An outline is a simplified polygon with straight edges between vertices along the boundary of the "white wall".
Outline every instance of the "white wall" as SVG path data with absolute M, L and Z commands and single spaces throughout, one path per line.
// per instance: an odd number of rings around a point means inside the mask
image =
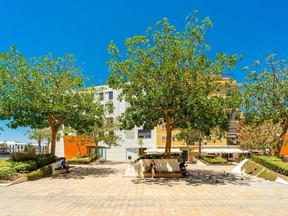
M 138 157 L 139 148 L 141 147 L 138 143 L 138 129 L 141 129 L 136 127 L 129 131 L 120 131 L 116 132 L 121 136 L 121 141 L 119 141 L 119 146 L 112 147 L 106 149 L 106 159 L 112 161 L 129 161 L 128 158 L 129 154 L 132 158 L 131 159 L 132 161 Z M 101 104 L 105 105 L 107 102 L 112 101 L 114 108 L 113 113 L 107 113 L 105 117 L 114 119 L 120 116 L 126 109 L 129 105 L 127 102 L 123 101 L 122 102 L 118 100 L 118 96 L 121 90 L 114 90 L 106 86 L 99 86 L 97 87 L 99 91 L 95 97 L 100 98 L 100 93 L 103 93 L 103 100 L 100 100 Z M 156 129 L 151 130 L 151 138 L 143 138 L 143 148 L 156 148 Z M 62 157 L 65 155 L 64 150 L 64 141 L 62 137 L 56 144 L 56 154 L 58 157 Z M 109 95 L 108 92 L 113 92 L 113 99 L 109 99 Z M 110 147 L 100 142 L 98 146 Z
M 139 128 L 135 127 L 135 128 L 129 131 L 119 131 L 118 134 L 122 137 L 120 143 L 119 141 L 120 146 L 110 147 L 112 148 L 107 149 L 107 160 L 116 161 L 129 161 L 127 156 L 131 156 L 131 160 L 135 160 L 138 156 L 140 146 L 141 147 L 138 143 L 138 130 Z M 129 105 L 127 102 L 123 101 L 122 102 L 118 100 L 118 96 L 120 92 L 119 90 L 114 90 L 106 86 L 97 87 L 103 90 L 100 92 L 104 92 L 104 98 L 101 102 L 104 106 L 109 100 L 107 92 L 113 92 L 113 100 L 112 100 L 114 108 L 113 114 L 107 114 L 107 117 L 111 117 L 115 118 L 121 115 L 126 109 Z M 151 132 L 151 138 L 143 138 L 143 148 L 156 148 L 156 131 L 154 128 Z M 101 143 L 100 146 L 105 146 L 105 144 Z

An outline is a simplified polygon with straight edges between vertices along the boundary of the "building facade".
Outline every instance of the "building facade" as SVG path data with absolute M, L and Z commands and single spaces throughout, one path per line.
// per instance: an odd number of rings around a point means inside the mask
M 36 153 L 42 152 L 46 151 L 47 147 L 47 143 L 42 143 L 39 152 L 39 147 L 38 143 L 29 143 L 29 144 L 25 142 L 7 141 L 0 141 L 0 153 L 6 153 L 21 152 L 25 152 L 27 149 L 27 145 L 30 145 L 34 147 Z
M 156 129 L 150 130 L 145 130 L 141 128 L 136 127 L 131 130 L 123 131 L 116 131 L 116 134 L 120 137 L 120 141 L 118 142 L 118 146 L 109 146 L 102 142 L 98 143 L 98 154 L 106 160 L 117 161 L 127 161 L 136 159 L 141 151 L 148 148 L 156 148 Z M 96 98 L 100 100 L 101 104 L 107 108 L 106 118 L 115 119 L 125 112 L 129 104 L 124 101 L 117 100 L 120 90 L 112 89 L 105 85 L 103 86 L 97 86 L 98 91 Z M 86 142 L 81 144 L 81 142 L 74 139 L 70 136 L 65 135 L 58 138 L 55 151 L 57 156 L 61 157 L 65 156 L 67 159 L 81 155 L 85 155 L 89 153 L 94 145 L 90 142 Z M 114 109 L 111 109 L 107 106 L 113 106 Z M 139 143 L 141 139 L 141 146 Z
M 105 143 L 98 143 L 98 154 L 106 160 L 121 161 L 127 161 L 136 159 L 139 155 L 142 152 L 146 149 L 155 148 L 165 148 L 166 140 L 166 130 L 165 125 L 160 125 L 151 130 L 146 130 L 136 127 L 128 131 L 118 131 L 115 133 L 121 137 L 121 138 L 117 146 L 108 147 Z M 130 106 L 127 102 L 118 100 L 120 90 L 112 89 L 105 85 L 96 87 L 98 91 L 96 97 L 101 103 L 101 104 L 107 108 L 106 118 L 117 119 Z M 69 158 L 87 154 L 91 151 L 93 151 L 93 144 L 91 143 L 82 144 L 71 137 L 65 136 L 57 140 L 56 149 L 56 156 L 64 156 Z M 230 127 L 228 132 L 224 137 L 220 138 L 212 135 L 211 139 L 203 141 L 203 145 L 211 146 L 218 146 L 237 145 L 237 137 L 240 128 L 238 127 L 239 121 L 234 113 L 229 113 L 230 123 Z M 175 135 L 180 132 L 176 130 L 172 132 L 172 147 L 181 149 L 183 158 L 190 161 L 194 155 L 196 155 L 194 151 L 198 148 L 198 144 L 189 146 L 182 140 L 174 139 Z M 213 93 L 222 95 L 225 94 L 225 90 Z M 225 83 L 232 80 L 223 78 L 221 82 Z M 233 86 L 238 89 L 238 85 L 233 80 Z M 109 109 L 110 105 L 115 109 Z

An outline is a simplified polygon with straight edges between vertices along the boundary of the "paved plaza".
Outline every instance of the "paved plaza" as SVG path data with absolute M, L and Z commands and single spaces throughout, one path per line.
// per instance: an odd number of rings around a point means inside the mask
M 47 216 L 51 215 L 92 216 L 105 215 L 109 216 L 146 215 L 155 215 L 175 216 L 194 215 L 209 216 L 219 215 L 223 216 L 256 215 L 262 216 L 267 215 L 288 215 L 288 185 L 263 180 L 259 178 L 242 176 L 229 173 L 235 166 L 210 166 L 189 164 L 188 169 L 190 174 L 187 178 L 171 179 L 148 179 L 126 178 L 122 176 L 129 164 L 108 162 L 104 164 L 75 167 L 72 172 L 38 180 L 4 187 L 0 187 L 1 194 L 0 199 L 0 216 L 11 216 Z

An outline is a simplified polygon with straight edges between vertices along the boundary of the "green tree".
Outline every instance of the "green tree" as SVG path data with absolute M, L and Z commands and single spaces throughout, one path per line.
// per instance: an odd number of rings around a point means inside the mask
M 94 88 L 85 88 L 85 81 L 88 80 L 84 78 L 80 69 L 75 63 L 75 58 L 71 53 L 65 56 L 56 58 L 49 54 L 42 57 L 35 57 L 28 61 L 22 54 L 17 51 L 16 47 L 12 47 L 11 52 L 0 53 L 0 87 L 0 106 L 0 119 L 10 120 L 9 127 L 16 128 L 19 126 L 28 126 L 34 129 L 41 129 L 49 127 L 51 131 L 51 153 L 55 155 L 56 135 L 63 125 L 74 128 L 77 131 L 83 132 L 90 125 L 94 125 L 99 120 L 98 116 L 102 116 L 103 110 L 102 106 L 94 98 L 95 95 Z
M 288 128 L 288 66 L 285 60 L 277 60 L 274 54 L 268 56 L 265 60 L 265 64 L 261 65 L 260 61 L 256 61 L 253 65 L 256 70 L 250 70 L 247 77 L 247 81 L 244 85 L 243 91 L 242 91 L 244 100 L 243 101 L 243 111 L 245 115 L 245 120 L 247 124 L 256 124 L 260 125 L 267 120 L 271 120 L 273 124 L 279 124 L 281 128 L 280 134 L 277 134 L 280 138 L 276 146 L 276 155 L 280 155 L 279 154 L 284 143 L 284 137 L 287 132 Z
M 125 58 L 122 57 L 119 50 L 115 44 L 111 42 L 108 49 L 112 57 L 108 62 L 110 73 L 108 80 L 108 85 L 115 89 L 121 89 L 120 99 L 123 99 L 131 105 L 120 118 L 121 128 L 126 129 L 132 129 L 135 125 L 139 127 L 142 126 L 146 129 L 151 129 L 157 125 L 165 124 L 167 133 L 165 152 L 166 157 L 170 157 L 171 147 L 172 130 L 187 127 L 187 122 L 189 122 L 192 128 L 202 131 L 206 134 L 210 132 L 210 129 L 219 125 L 224 128 L 228 128 L 229 121 L 225 111 L 231 98 L 213 95 L 220 88 L 224 88 L 232 94 L 233 89 L 230 80 L 221 85 L 222 73 L 233 68 L 238 60 L 236 55 L 217 54 L 213 61 L 208 58 L 206 54 L 210 47 L 204 42 L 206 37 L 205 33 L 213 25 L 209 18 L 199 21 L 195 16 L 188 16 L 184 31 L 176 31 L 175 27 L 169 24 L 167 19 L 165 18 L 158 22 L 154 31 L 150 26 L 144 35 L 136 36 L 127 39 L 125 44 L 127 49 Z M 232 103 L 228 106 L 236 106 L 236 103 Z
M 36 147 L 34 146 L 30 143 L 29 142 L 26 146 L 25 144 L 25 152 L 32 153 L 36 153 Z
M 89 127 L 83 135 L 85 135 L 90 138 L 94 142 L 96 149 L 96 155 L 98 151 L 98 145 L 101 141 L 111 147 L 112 146 L 119 146 L 118 141 L 122 138 L 115 132 L 119 129 L 118 128 L 117 120 L 116 120 L 112 118 L 107 118 L 103 116 L 99 124 Z

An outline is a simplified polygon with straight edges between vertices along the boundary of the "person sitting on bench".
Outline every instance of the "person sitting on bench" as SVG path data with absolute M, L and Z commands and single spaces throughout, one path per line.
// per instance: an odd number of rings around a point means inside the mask
M 179 163 L 180 172 L 181 171 L 186 171 L 187 164 L 186 166 L 184 159 L 183 161 Z
M 64 157 L 61 162 L 61 167 L 62 169 L 66 169 L 66 173 L 69 173 L 69 166 L 68 162 L 67 162 L 65 157 Z

